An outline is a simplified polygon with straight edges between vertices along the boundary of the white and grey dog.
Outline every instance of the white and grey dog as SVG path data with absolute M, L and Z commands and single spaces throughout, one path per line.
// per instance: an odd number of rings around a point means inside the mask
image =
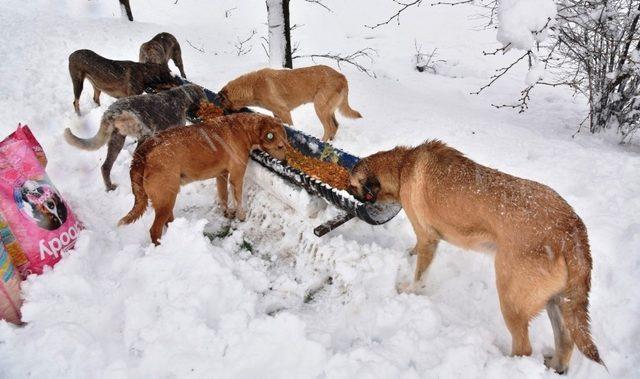
M 149 136 L 173 126 L 185 126 L 187 112 L 197 111 L 200 101 L 208 99 L 201 86 L 188 84 L 155 94 L 147 94 L 128 97 L 120 99 L 113 103 L 102 116 L 100 128 L 94 137 L 86 139 L 79 138 L 73 134 L 69 128 L 65 129 L 65 138 L 68 143 L 83 150 L 97 150 L 108 142 L 108 150 L 106 159 L 101 168 L 104 183 L 108 191 L 117 188 L 110 180 L 110 172 L 117 157 L 124 145 L 126 136 L 131 136 L 137 138 L 139 143 Z

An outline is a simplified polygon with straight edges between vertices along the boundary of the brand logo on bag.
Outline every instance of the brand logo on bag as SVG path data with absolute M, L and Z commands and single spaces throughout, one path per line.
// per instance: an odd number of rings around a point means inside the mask
M 27 180 L 14 188 L 14 199 L 22 214 L 28 219 L 35 223 L 40 227 L 47 230 L 54 230 L 63 225 L 67 218 L 67 209 L 61 197 L 53 186 L 47 180 Z
M 52 256 L 56 258 L 60 257 L 60 253 L 69 249 L 72 248 L 77 238 L 79 227 L 79 223 L 77 222 L 66 231 L 61 233 L 59 237 L 53 237 L 47 242 L 43 239 L 39 241 L 40 259 L 45 260 L 46 256 Z

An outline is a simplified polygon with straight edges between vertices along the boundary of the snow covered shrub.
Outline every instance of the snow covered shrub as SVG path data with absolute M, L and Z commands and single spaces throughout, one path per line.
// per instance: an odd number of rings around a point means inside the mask
M 589 99 L 590 109 L 589 119 L 591 132 L 598 132 L 608 128 L 617 128 L 624 142 L 639 128 L 640 114 L 639 88 L 640 58 L 640 35 L 638 29 L 638 24 L 640 13 L 640 0 L 603 0 L 595 1 L 573 0 L 561 0 L 558 5 L 557 28 L 554 43 L 546 47 L 549 63 L 553 62 L 553 70 L 560 83 L 568 85 Z
M 521 58 L 527 56 L 530 70 L 527 78 L 527 85 L 517 105 L 507 105 L 525 111 L 529 97 L 529 93 L 536 85 L 567 86 L 588 99 L 590 111 L 584 122 L 589 121 L 589 130 L 593 133 L 615 127 L 625 142 L 640 126 L 639 76 L 640 70 L 640 35 L 638 29 L 640 10 L 640 0 L 560 0 L 554 5 L 552 1 L 520 0 L 502 0 L 496 4 L 499 25 L 497 38 L 503 45 L 502 51 L 513 47 L 527 52 Z
M 487 84 L 474 93 L 478 94 L 501 78 L 520 62 L 527 62 L 529 69 L 526 79 L 527 86 L 522 90 L 520 99 L 514 104 L 493 105 L 499 108 L 513 108 L 523 112 L 527 109 L 531 91 L 538 85 L 557 86 L 567 86 L 585 97 L 589 103 L 589 112 L 583 123 L 589 120 L 589 130 L 593 133 L 615 127 L 622 137 L 621 142 L 628 141 L 640 127 L 640 34 L 638 22 L 640 15 L 640 0 L 455 0 L 451 1 L 431 1 L 430 5 L 454 5 L 471 4 L 486 10 L 488 21 L 486 27 L 497 27 L 497 39 L 503 46 L 484 55 L 494 55 L 514 49 L 522 51 L 514 61 L 496 71 Z M 408 9 L 420 6 L 424 0 L 401 2 L 393 1 L 400 6 L 388 19 L 370 27 L 375 28 L 400 20 L 400 15 Z

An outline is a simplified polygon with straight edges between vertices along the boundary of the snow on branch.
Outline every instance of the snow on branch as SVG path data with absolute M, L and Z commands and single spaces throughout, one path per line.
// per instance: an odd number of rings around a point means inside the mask
M 548 26 L 552 20 L 554 20 L 557 12 L 556 5 L 553 0 L 501 0 L 498 5 L 497 15 L 498 19 L 498 30 L 496 38 L 500 42 L 505 46 L 522 50 L 532 50 L 536 44 L 546 39 L 548 35 Z

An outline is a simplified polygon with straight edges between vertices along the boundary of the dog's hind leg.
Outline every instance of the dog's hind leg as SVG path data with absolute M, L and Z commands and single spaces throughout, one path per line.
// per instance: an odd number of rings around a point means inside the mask
M 338 123 L 335 117 L 335 112 L 341 99 L 340 94 L 331 89 L 324 89 L 317 93 L 314 99 L 314 108 L 325 130 L 324 131 L 323 141 L 333 140 L 338 130 Z
M 324 129 L 324 133 L 322 139 L 323 141 L 327 141 L 332 140 L 337 132 L 337 125 L 333 123 L 335 119 L 329 110 L 325 109 L 325 105 L 318 102 L 314 102 L 314 107 L 317 115 Z
M 99 107 L 100 105 L 100 96 L 101 92 L 95 84 L 93 84 L 94 91 L 93 100 Z
M 112 184 L 110 177 L 110 173 L 114 163 L 123 147 L 126 137 L 120 134 L 117 131 L 112 133 L 109 141 L 108 146 L 107 155 L 105 161 L 101 167 L 101 171 L 104 183 L 108 192 L 116 189 L 118 185 Z
M 564 322 L 560 308 L 560 304 L 561 298 L 558 296 L 554 296 L 549 301 L 546 306 L 547 313 L 550 319 L 554 333 L 555 351 L 553 356 L 545 356 L 545 365 L 554 370 L 559 374 L 564 374 L 568 371 L 569 363 L 572 354 L 574 343 L 569 331 Z
M 155 216 L 154 221 L 150 230 L 150 236 L 152 241 L 155 245 L 159 245 L 159 240 L 162 234 L 163 227 L 169 223 L 173 217 L 173 210 L 179 189 L 180 184 L 179 179 L 179 175 L 175 175 L 175 180 L 165 180 L 166 176 L 161 175 L 145 177 L 146 180 L 145 187 L 155 211 Z
M 545 249 L 519 252 L 505 251 L 499 246 L 495 260 L 496 283 L 499 296 L 501 310 L 506 324 L 512 336 L 512 356 L 529 356 L 532 352 L 528 330 L 530 320 L 542 311 L 552 297 L 565 287 L 566 279 L 566 269 L 561 254 L 549 259 Z
M 82 72 L 75 70 L 70 67 L 70 74 L 73 86 L 74 96 L 73 106 L 77 115 L 80 115 L 79 100 L 81 94 L 83 89 L 84 75 Z

